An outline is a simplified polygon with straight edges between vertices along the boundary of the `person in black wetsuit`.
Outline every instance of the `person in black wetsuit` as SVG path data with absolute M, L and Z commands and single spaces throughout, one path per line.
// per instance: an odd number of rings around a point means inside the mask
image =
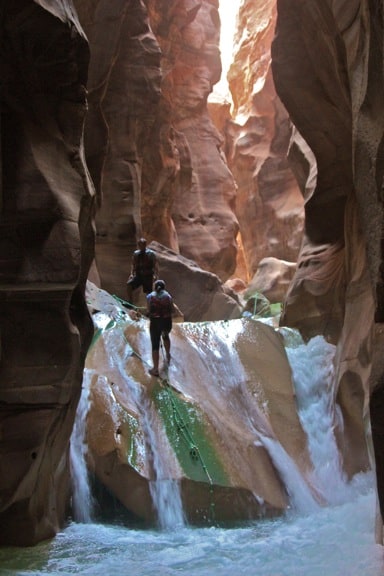
M 132 302 L 133 289 L 134 290 L 142 285 L 143 293 L 147 294 L 151 292 L 153 288 L 153 283 L 158 276 L 158 265 L 155 252 L 147 248 L 146 238 L 140 238 L 138 241 L 138 249 L 134 251 L 132 262 L 131 273 L 127 282 L 127 288 L 128 302 Z
M 147 315 L 150 320 L 150 332 L 152 351 L 153 368 L 149 370 L 150 374 L 154 376 L 159 376 L 159 351 L 161 338 L 162 336 L 166 357 L 166 363 L 169 364 L 171 359 L 170 350 L 171 345 L 170 341 L 169 334 L 172 329 L 172 316 L 177 315 L 183 316 L 181 312 L 173 301 L 172 297 L 165 289 L 165 283 L 162 279 L 155 282 L 155 290 L 147 295 Z

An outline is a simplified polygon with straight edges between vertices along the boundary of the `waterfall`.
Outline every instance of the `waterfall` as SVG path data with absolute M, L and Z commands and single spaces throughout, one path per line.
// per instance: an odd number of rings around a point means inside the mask
M 261 442 L 268 452 L 274 464 L 278 470 L 283 480 L 290 498 L 290 501 L 294 509 L 301 514 L 309 514 L 319 509 L 319 505 L 314 498 L 307 484 L 301 474 L 294 461 L 289 456 L 283 448 L 280 443 L 272 439 L 261 435 Z
M 292 348 L 288 347 L 286 349 L 292 370 L 293 378 L 297 399 L 299 417 L 308 439 L 308 447 L 314 468 L 313 477 L 313 483 L 326 500 L 332 504 L 339 504 L 344 502 L 346 497 L 346 479 L 342 470 L 339 453 L 334 432 L 335 423 L 342 425 L 341 414 L 334 402 L 334 384 L 335 380 L 333 362 L 335 351 L 335 346 L 325 341 L 323 337 L 317 335 L 306 344 L 303 343 Z
M 168 457 L 164 458 L 163 450 L 167 442 L 163 428 L 156 425 L 153 410 L 148 401 L 143 406 L 145 416 L 145 424 L 144 426 L 151 450 L 153 458 L 153 467 L 155 474 L 155 479 L 151 481 L 149 485 L 153 503 L 157 512 L 159 526 L 163 529 L 171 529 L 185 525 L 185 518 L 183 510 L 179 485 L 178 481 L 171 478 L 171 472 L 167 467 Z
M 162 424 L 155 415 L 155 409 L 148 397 L 144 394 L 140 383 L 135 382 L 132 377 L 127 377 L 125 366 L 125 358 L 134 352 L 124 336 L 123 327 L 118 331 L 119 324 L 108 335 L 109 362 L 119 371 L 120 375 L 130 392 L 130 396 L 133 401 L 140 416 L 143 434 L 152 457 L 152 463 L 154 475 L 154 479 L 149 482 L 149 486 L 154 506 L 157 512 L 159 526 L 163 529 L 172 529 L 185 524 L 185 519 L 180 492 L 179 483 L 172 478 L 173 472 L 172 459 L 175 458 L 173 452 L 169 447 L 168 440 Z
M 243 322 L 239 320 L 233 320 L 229 322 L 215 322 L 213 331 L 206 335 L 204 341 L 195 342 L 193 338 L 189 338 L 191 343 L 198 351 L 200 355 L 205 355 L 208 363 L 213 354 L 216 358 L 226 360 L 219 364 L 213 362 L 209 366 L 209 372 L 213 379 L 217 382 L 216 386 L 219 396 L 226 398 L 227 404 L 233 406 L 235 413 L 242 413 L 244 418 L 254 430 L 256 446 L 262 444 L 268 453 L 285 485 L 293 508 L 299 512 L 307 514 L 319 509 L 319 505 L 313 495 L 311 490 L 296 464 L 276 438 L 269 422 L 260 409 L 255 413 L 254 401 L 244 383 L 248 379 L 236 348 L 237 339 L 244 329 Z M 304 362 L 310 363 L 311 359 L 306 357 Z M 189 332 L 193 331 L 193 327 L 188 327 Z M 297 342 L 298 336 L 294 336 Z
M 89 408 L 89 396 L 92 371 L 84 369 L 82 391 L 76 414 L 75 422 L 70 441 L 70 465 L 72 485 L 72 504 L 74 520 L 78 522 L 87 523 L 92 522 L 92 499 L 86 463 L 87 450 L 86 437 L 86 419 Z
M 292 507 L 299 512 L 307 514 L 319 509 L 317 495 L 330 504 L 344 503 L 347 497 L 348 485 L 343 473 L 334 432 L 335 425 L 342 426 L 342 416 L 334 401 L 334 375 L 333 360 L 336 348 L 319 336 L 305 344 L 296 333 L 285 335 L 285 348 L 290 365 L 296 394 L 298 415 L 308 442 L 308 452 L 314 467 L 310 477 L 304 476 L 290 455 L 280 443 L 268 419 L 267 405 L 255 402 L 252 389 L 246 384 L 250 374 L 257 379 L 257 372 L 242 362 L 243 346 L 250 336 L 242 319 L 232 321 L 202 324 L 183 324 L 180 342 L 184 345 L 185 339 L 193 352 L 195 377 L 202 382 L 214 382 L 207 395 L 206 386 L 196 386 L 193 391 L 196 404 L 205 402 L 220 425 L 221 407 L 230 409 L 235 419 L 234 427 L 246 424 L 253 434 L 255 446 L 262 444 L 267 451 L 287 490 Z M 128 343 L 124 331 L 128 329 L 126 316 L 120 318 L 100 313 L 94 316 L 95 325 L 103 332 L 103 360 L 107 381 L 116 379 L 137 418 L 151 469 L 149 489 L 161 529 L 173 529 L 186 524 L 179 485 L 180 465 L 168 439 L 161 417 L 151 398 L 151 391 L 142 382 L 143 367 L 132 357 L 137 356 L 145 366 L 150 363 L 150 349 L 147 329 L 144 323 L 134 323 L 134 348 Z M 85 468 L 86 448 L 84 441 L 86 414 L 88 409 L 90 372 L 85 370 L 84 384 L 71 444 L 71 462 L 74 490 L 74 502 L 75 518 L 83 522 L 89 521 L 91 504 Z M 170 366 L 169 376 L 174 385 L 184 370 L 175 363 Z M 249 348 L 245 349 L 245 358 L 249 361 L 254 341 L 250 340 Z M 112 402 L 119 402 L 114 393 Z M 289 376 L 285 386 L 290 386 Z M 127 365 L 135 367 L 127 371 Z

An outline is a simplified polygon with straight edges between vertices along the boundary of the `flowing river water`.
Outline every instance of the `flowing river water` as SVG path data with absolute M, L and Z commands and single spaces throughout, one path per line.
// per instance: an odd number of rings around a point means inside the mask
M 71 459 L 74 490 L 75 519 L 51 541 L 28 549 L 0 548 L 0 576 L 67 575 L 73 574 L 135 576 L 174 576 L 178 575 L 199 576 L 255 575 L 260 576 L 384 576 L 383 548 L 375 544 L 374 532 L 376 503 L 373 473 L 361 474 L 348 483 L 340 469 L 337 449 L 331 423 L 335 417 L 332 396 L 332 365 L 333 347 L 318 337 L 308 343 L 286 347 L 295 386 L 300 419 L 308 437 L 308 444 L 314 466 L 314 483 L 329 505 L 323 507 L 317 506 L 300 487 L 300 478 L 277 445 L 266 445 L 291 494 L 292 507 L 283 517 L 271 520 L 259 520 L 228 527 L 215 526 L 200 528 L 186 526 L 177 487 L 161 480 L 164 463 L 159 459 L 155 463 L 159 479 L 151 487 L 151 494 L 159 516 L 159 529 L 139 529 L 117 523 L 101 524 L 92 520 L 92 503 L 84 464 L 85 450 L 83 425 L 87 408 L 89 374 L 85 374 L 82 398 L 78 410 L 78 416 L 71 443 Z M 155 443 L 149 418 L 147 422 L 148 441 Z

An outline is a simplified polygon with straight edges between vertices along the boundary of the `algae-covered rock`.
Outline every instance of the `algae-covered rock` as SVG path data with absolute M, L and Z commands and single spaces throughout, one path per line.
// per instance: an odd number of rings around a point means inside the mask
M 189 522 L 231 521 L 281 513 L 290 505 L 283 473 L 279 468 L 273 451 L 279 449 L 306 480 L 311 470 L 304 433 L 297 415 L 291 372 L 281 336 L 272 328 L 251 318 L 226 321 L 174 324 L 171 334 L 172 360 L 168 369 L 161 364 L 160 378 L 150 377 L 151 355 L 148 320 L 142 316 L 135 320 L 117 303 L 114 312 L 111 299 L 107 307 L 109 312 L 96 312 L 93 317 L 98 330 L 87 358 L 87 370 L 91 377 L 91 404 L 87 426 L 87 439 L 89 447 L 89 466 L 96 476 L 128 509 L 139 517 L 150 522 L 156 519 L 156 509 L 151 490 L 157 481 L 175 481 L 179 487 L 185 515 Z M 102 308 L 100 299 L 93 309 Z

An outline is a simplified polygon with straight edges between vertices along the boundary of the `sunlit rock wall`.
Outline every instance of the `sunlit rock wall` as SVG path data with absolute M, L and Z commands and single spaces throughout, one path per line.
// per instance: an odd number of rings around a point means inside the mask
M 238 227 L 234 212 L 235 194 L 235 184 L 222 151 L 223 140 L 214 126 L 207 112 L 207 99 L 221 74 L 219 43 L 220 24 L 218 10 L 218 0 L 184 0 L 180 1 L 150 0 L 148 4 L 151 24 L 162 51 L 162 97 L 155 142 L 146 172 L 146 180 L 143 186 L 143 225 L 151 237 L 174 249 L 178 249 L 182 255 L 195 261 L 202 267 L 218 275 L 221 279 L 226 280 L 235 269 L 236 257 L 236 238 Z M 162 238 L 165 230 L 170 231 L 163 218 L 168 214 L 172 218 L 175 235 L 166 242 Z
M 266 256 L 296 263 L 302 237 L 304 212 L 303 205 L 304 201 L 297 182 L 287 160 L 287 153 L 292 133 L 292 125 L 285 109 L 276 93 L 272 76 L 270 47 L 274 36 L 276 17 L 276 0 L 247 0 L 240 5 L 233 59 L 228 75 L 229 86 L 233 100 L 232 119 L 226 123 L 226 150 L 228 162 L 237 183 L 236 212 L 239 222 L 246 269 L 246 279 L 251 279 L 256 272 L 259 262 Z M 243 271 L 238 270 L 237 274 L 241 276 Z
M 367 412 L 367 390 L 372 354 L 372 329 L 376 310 L 377 320 L 382 320 L 382 185 L 383 163 L 382 149 L 384 120 L 383 97 L 383 17 L 381 4 L 367 1 L 278 0 L 277 32 L 272 51 L 274 79 L 277 90 L 293 121 L 315 156 L 318 170 L 316 186 L 306 199 L 305 210 L 306 217 L 304 243 L 299 257 L 298 268 L 287 298 L 283 323 L 298 327 L 307 336 L 320 332 L 339 345 L 339 399 L 350 411 L 340 441 L 344 446 L 344 456 L 347 462 L 355 448 L 356 438 L 349 435 L 350 425 Z M 372 425 L 377 452 L 377 472 L 381 487 L 384 474 L 381 418 L 375 409 Z M 384 493 L 379 489 L 383 512 Z M 305 163 L 301 163 L 301 172 L 306 173 Z
M 87 87 L 89 107 L 86 123 L 85 138 L 87 162 L 96 187 L 97 198 L 96 221 L 96 262 L 102 285 L 112 293 L 125 297 L 125 283 L 129 275 L 131 254 L 136 247 L 136 238 L 142 235 L 141 217 L 143 160 L 149 146 L 153 145 L 152 128 L 157 115 L 160 95 L 160 49 L 149 24 L 146 6 L 142 0 L 74 0 L 82 24 L 89 40 L 91 54 Z
M 1 109 L 0 308 L 1 353 L 0 371 L 0 544 L 30 545 L 54 535 L 61 526 L 67 513 L 69 494 L 68 446 L 81 386 L 84 359 L 93 331 L 84 296 L 85 283 L 93 257 L 92 201 L 93 190 L 84 161 L 82 138 L 84 117 L 86 111 L 85 88 L 89 55 L 87 43 L 69 1 L 19 2 L 8 1 L 1 4 L 1 54 L 2 68 Z
M 172 249 L 226 280 L 234 271 L 236 264 L 236 238 L 238 226 L 234 212 L 235 184 L 222 152 L 222 139 L 208 116 L 206 99 L 220 76 L 219 31 L 218 2 L 187 0 L 120 0 L 112 3 L 108 0 L 74 0 L 90 43 L 91 57 L 88 87 L 89 93 L 89 110 L 86 129 L 86 144 L 87 158 L 98 194 L 96 255 L 102 286 L 124 298 L 131 257 L 138 236 L 143 235 Z

